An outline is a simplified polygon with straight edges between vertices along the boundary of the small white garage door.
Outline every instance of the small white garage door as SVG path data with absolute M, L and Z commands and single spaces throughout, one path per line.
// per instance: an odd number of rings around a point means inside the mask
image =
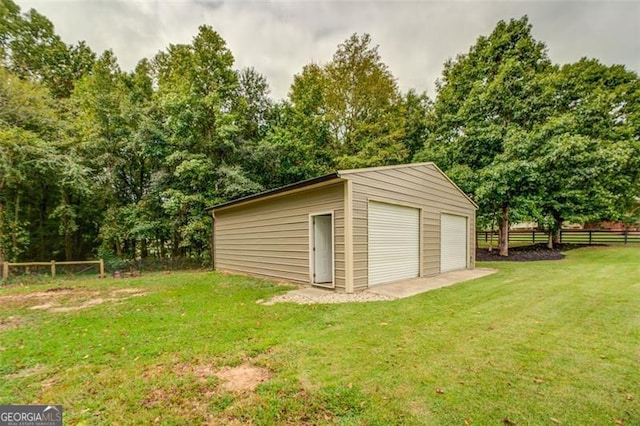
M 420 209 L 378 202 L 369 202 L 368 209 L 368 278 L 369 286 L 405 279 L 419 277 L 420 235 Z
M 441 273 L 467 268 L 467 217 L 447 214 L 441 214 Z

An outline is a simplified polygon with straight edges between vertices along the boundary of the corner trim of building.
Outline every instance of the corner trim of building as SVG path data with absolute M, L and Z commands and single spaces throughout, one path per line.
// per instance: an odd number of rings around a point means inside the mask
M 346 179 L 344 185 L 344 239 L 345 246 L 344 250 L 345 258 L 345 289 L 346 293 L 354 293 L 354 265 L 353 230 L 353 184 L 351 180 Z
M 210 240 L 211 248 L 210 252 L 211 258 L 211 264 L 212 270 L 216 270 L 215 260 L 216 258 L 215 247 L 216 225 L 215 227 L 216 221 L 215 214 L 212 210 L 211 213 L 211 242 Z

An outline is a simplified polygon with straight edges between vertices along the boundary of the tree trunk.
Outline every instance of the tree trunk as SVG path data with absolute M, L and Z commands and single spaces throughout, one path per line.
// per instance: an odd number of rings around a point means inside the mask
M 165 243 L 166 243 L 164 239 L 160 238 L 158 238 L 158 249 L 160 257 L 160 258 L 164 259 L 166 256 Z
M 42 197 L 39 204 L 39 218 L 38 231 L 39 235 L 38 238 L 39 242 L 38 246 L 38 259 L 43 261 L 47 258 L 51 257 L 47 255 L 48 253 L 45 247 L 46 247 L 45 240 L 46 242 L 45 233 L 45 224 L 47 221 L 47 189 L 45 185 L 41 189 Z
M 4 263 L 6 259 L 4 247 L 4 220 L 5 202 L 3 197 L 0 193 L 0 264 Z M 0 189 L 1 191 L 1 186 Z
M 557 225 L 549 229 L 547 248 L 552 249 L 553 249 L 555 245 L 560 244 L 561 240 L 561 227 Z
M 488 250 L 489 253 L 492 253 L 493 249 L 493 243 L 494 231 L 493 226 L 490 231 L 489 243 Z
M 179 236 L 176 230 L 174 233 L 172 240 L 172 248 L 171 250 L 172 256 L 175 260 L 176 259 L 181 256 L 180 255 L 180 245 Z
M 490 228 L 490 235 L 488 251 L 490 253 L 492 253 L 493 249 L 493 245 L 494 233 L 496 218 L 496 210 L 495 203 L 493 206 L 493 210 Z
M 14 217 L 13 223 L 11 227 L 11 237 L 13 254 L 11 256 L 15 258 L 18 251 L 18 235 L 19 225 L 20 203 L 20 192 L 17 192 L 14 207 Z
M 560 244 L 562 223 L 564 222 L 564 219 L 557 214 L 553 214 L 553 224 L 550 226 L 549 231 L 548 242 L 547 247 L 552 250 L 555 244 Z
M 72 261 L 73 259 L 72 240 L 72 236 L 70 230 L 69 222 L 68 218 L 65 218 L 64 223 L 65 231 L 64 235 L 65 255 L 65 259 L 68 261 Z
M 65 209 L 63 215 L 64 236 L 65 258 L 68 262 L 73 260 L 73 254 L 71 224 L 71 220 L 72 220 L 69 216 L 68 208 L 70 208 L 71 204 L 71 200 L 69 194 L 63 194 L 63 202 Z
M 501 220 L 499 226 L 499 256 L 508 256 L 509 238 L 509 209 L 508 205 L 502 205 L 502 211 Z
M 145 238 L 143 238 L 140 242 L 141 258 L 146 259 L 149 255 L 148 244 L 148 240 Z

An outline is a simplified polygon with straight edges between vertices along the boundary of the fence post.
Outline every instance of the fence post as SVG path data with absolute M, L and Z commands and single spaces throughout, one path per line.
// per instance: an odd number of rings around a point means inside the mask
M 564 230 L 560 229 L 560 241 L 558 242 L 562 243 L 563 239 L 563 231 Z M 551 230 L 548 231 L 551 233 Z M 553 238 L 553 236 L 550 237 Z
M 628 241 L 628 229 L 625 228 L 624 233 L 624 244 L 627 245 Z
M 56 275 L 56 273 L 55 260 L 51 260 L 51 278 L 54 279 Z
M 104 263 L 103 259 L 100 259 L 99 261 L 100 273 L 99 278 L 105 278 L 104 267 Z
M 3 276 L 3 281 L 6 282 L 8 281 L 9 273 L 9 262 L 5 261 L 4 263 L 3 261 L 3 273 L 2 278 Z
M 536 229 L 532 230 L 532 243 L 535 244 L 535 230 Z
M 592 232 L 594 231 L 590 230 L 589 231 L 589 245 L 593 244 L 592 243 Z

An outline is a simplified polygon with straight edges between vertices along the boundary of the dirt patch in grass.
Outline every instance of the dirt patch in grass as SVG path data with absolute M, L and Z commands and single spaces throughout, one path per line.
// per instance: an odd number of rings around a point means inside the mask
M 46 309 L 52 312 L 68 312 L 80 310 L 88 308 L 105 303 L 106 302 L 116 301 L 119 299 L 113 298 L 108 298 L 106 299 L 98 297 L 99 298 L 90 299 L 81 303 L 77 305 L 67 306 L 57 306 L 49 304 L 49 305 Z M 33 307 L 29 309 L 36 309 L 36 307 Z
M 57 306 L 55 304 L 50 302 L 51 303 L 46 303 L 29 307 L 29 309 L 34 310 L 46 310 L 51 309 L 55 306 Z
M 223 390 L 235 392 L 252 392 L 260 384 L 270 379 L 272 375 L 268 370 L 247 363 L 234 367 L 226 367 L 217 372 L 216 375 L 222 382 L 220 386 Z
M 219 388 L 224 391 L 237 392 L 253 392 L 258 385 L 268 380 L 272 377 L 272 373 L 268 370 L 251 364 L 247 362 L 234 367 L 224 367 L 220 369 L 216 368 L 213 364 L 178 364 L 173 370 L 176 375 L 180 376 L 191 375 L 201 382 L 205 382 L 212 378 L 216 378 L 220 381 Z
M 24 368 L 13 373 L 6 375 L 5 378 L 9 380 L 21 378 L 25 378 L 33 376 L 40 375 L 48 371 L 48 367 L 42 364 L 38 364 L 32 367 Z
M 179 376 L 186 376 L 188 375 L 196 377 L 198 381 L 205 382 L 209 379 L 216 376 L 216 367 L 212 364 L 179 364 L 172 369 L 174 373 Z
M 29 293 L 24 293 L 5 295 L 0 296 L 0 303 L 23 302 L 27 303 L 33 300 L 47 300 L 61 298 L 72 293 L 78 296 L 95 295 L 101 293 L 98 291 L 88 291 L 83 288 L 79 288 L 75 289 L 51 289 L 44 291 Z
M 121 294 L 138 294 L 142 293 L 142 290 L 135 288 L 122 288 L 118 289 L 115 289 L 111 291 L 111 293 L 116 295 Z
M 564 251 L 585 247 L 585 245 L 567 244 L 556 244 L 553 249 L 550 249 L 543 243 L 526 246 L 521 246 L 509 248 L 509 256 L 505 257 L 499 255 L 497 247 L 490 252 L 487 248 L 480 248 L 476 249 L 476 261 L 529 261 L 552 260 L 559 260 L 565 257 Z
M 44 310 L 52 312 L 68 312 L 82 310 L 105 303 L 122 301 L 130 298 L 143 296 L 148 293 L 140 289 L 132 288 L 127 288 L 113 289 L 104 291 L 94 290 L 88 290 L 82 287 L 75 288 L 67 287 L 56 287 L 44 291 L 28 293 L 6 295 L 0 296 L 0 304 L 4 304 L 16 308 L 27 308 L 33 310 Z M 15 322 L 7 321 L 7 325 L 4 324 L 4 320 L 0 318 L 0 330 L 6 327 L 12 327 Z
M 258 394 L 252 393 L 258 385 L 272 377 L 272 373 L 265 369 L 246 363 L 238 366 L 218 368 L 212 363 L 193 364 L 187 363 L 181 363 L 168 367 L 164 365 L 149 366 L 142 375 L 145 379 L 159 382 L 159 386 L 151 390 L 140 402 L 141 408 L 157 410 L 162 407 L 163 413 L 155 419 L 154 423 L 172 422 L 171 417 L 188 418 L 192 423 L 211 424 L 245 424 L 226 412 L 227 407 L 234 411 L 235 404 L 239 401 L 249 401 Z M 210 412 L 214 406 L 217 413 Z M 166 375 L 178 376 L 172 378 Z
M 75 290 L 71 287 L 53 287 L 55 288 L 48 289 L 44 292 L 50 293 L 54 292 L 67 291 L 71 291 Z
M 209 415 L 206 415 L 206 408 L 210 399 L 215 393 L 213 388 L 202 385 L 193 387 L 177 386 L 168 389 L 162 388 L 157 388 L 150 392 L 145 399 L 139 403 L 144 409 L 161 408 L 167 414 L 183 418 L 188 418 L 194 420 L 199 420 L 197 423 L 207 424 L 211 420 Z M 152 422 L 155 424 L 165 423 L 167 421 L 160 415 Z
M 14 316 L 9 316 L 5 318 L 0 317 L 0 332 L 11 329 L 20 327 L 24 322 L 24 321 L 25 320 L 20 317 Z

